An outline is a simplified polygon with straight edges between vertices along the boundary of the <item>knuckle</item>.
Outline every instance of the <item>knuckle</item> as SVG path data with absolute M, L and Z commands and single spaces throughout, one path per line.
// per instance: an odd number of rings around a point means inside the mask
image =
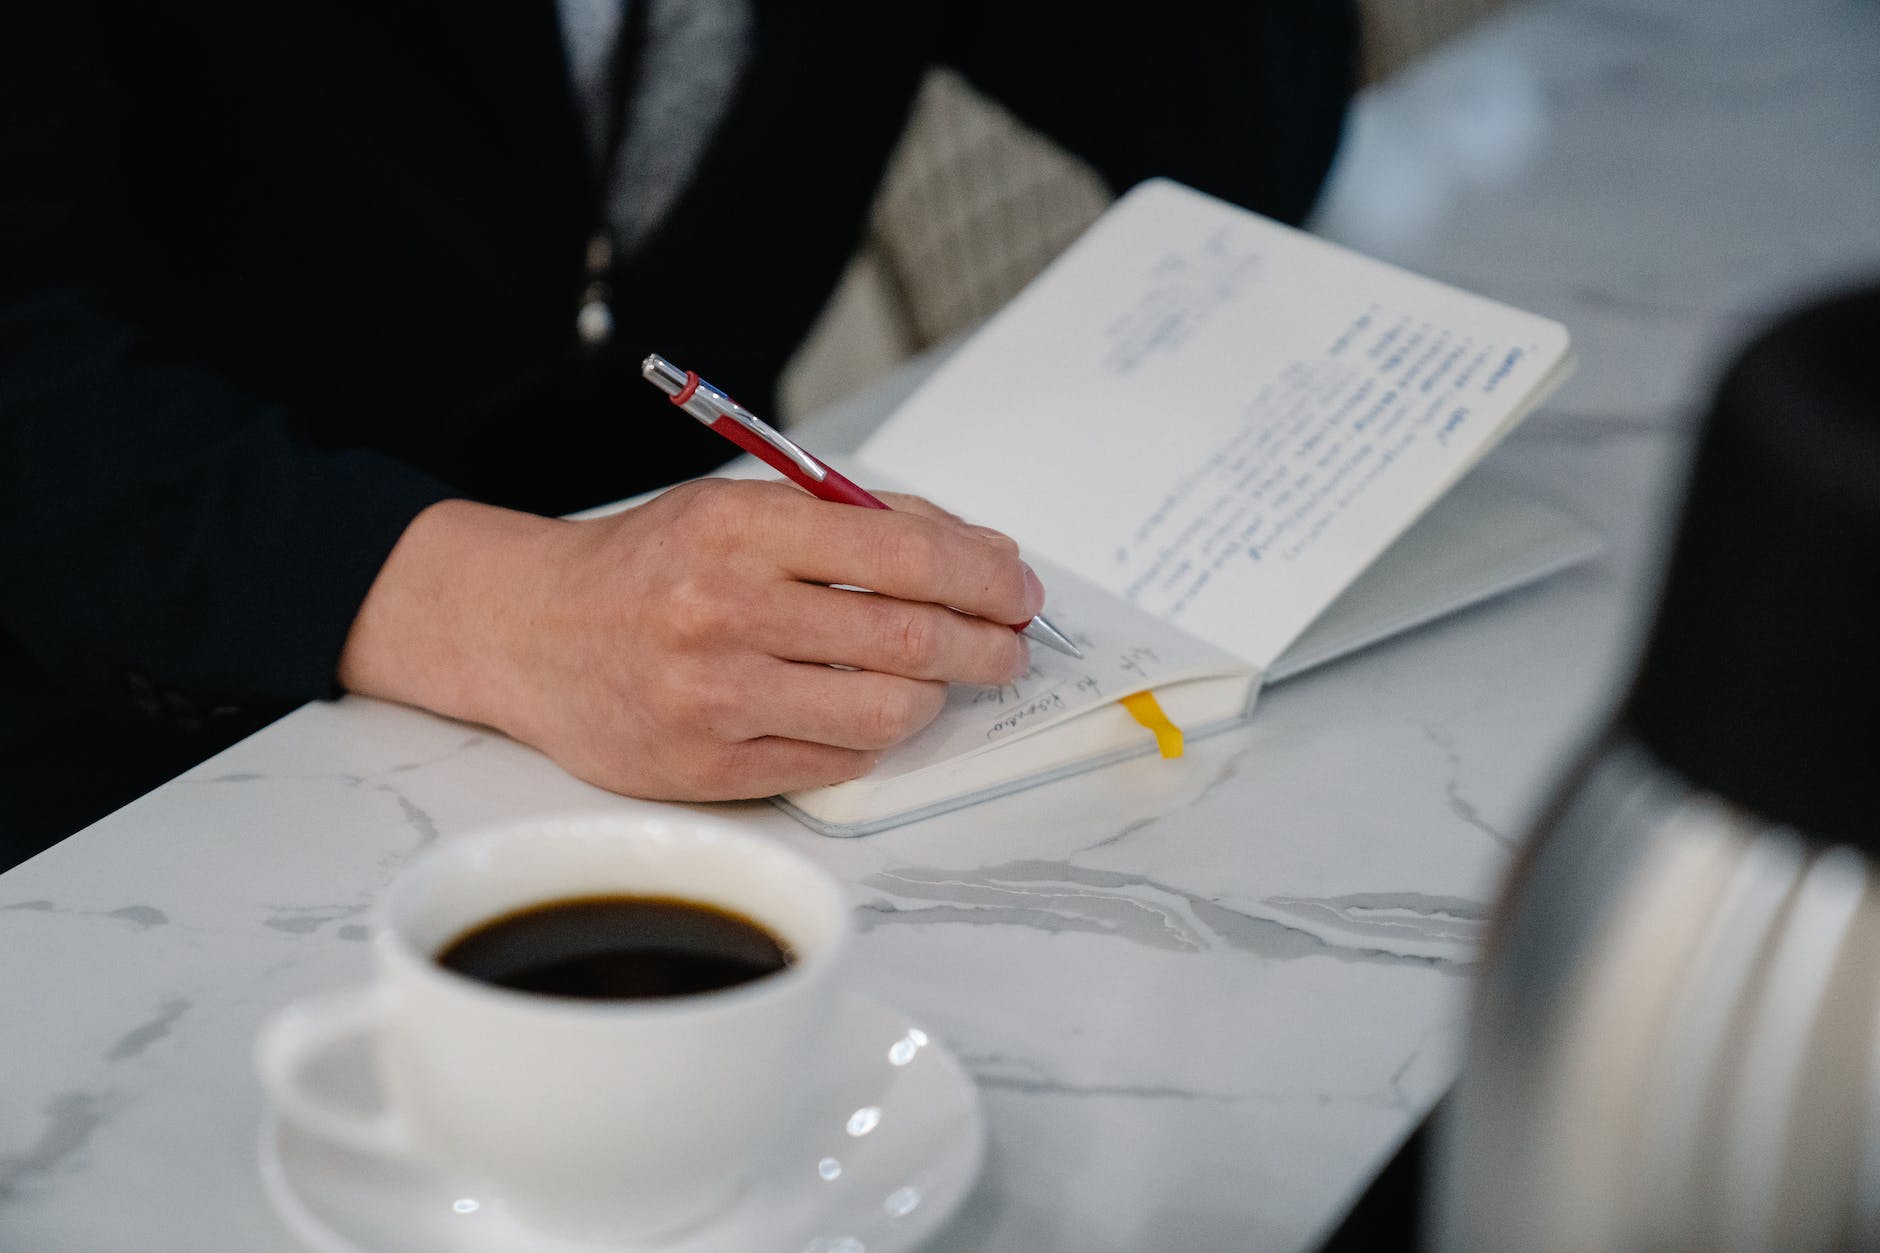
M 970 632 L 970 648 L 964 651 L 956 672 L 942 676 L 952 681 L 985 684 L 1000 684 L 1009 682 L 1028 667 L 1028 657 L 1022 637 L 1007 627 L 986 622 L 969 622 L 964 625 Z
M 688 533 L 698 530 L 708 522 L 716 510 L 720 494 L 716 489 L 718 485 L 708 481 L 681 484 L 673 487 L 661 496 L 657 503 L 668 508 L 673 516 L 667 522 L 673 528 L 682 528 Z
M 662 617 L 669 639 L 683 645 L 721 639 L 737 621 L 737 607 L 734 599 L 716 578 L 707 573 L 695 571 L 682 575 L 670 584 L 663 599 Z
M 885 615 L 889 637 L 888 653 L 898 672 L 906 675 L 928 677 L 937 669 L 942 653 L 939 625 L 932 615 L 910 607 L 888 606 Z
M 678 505 L 681 541 L 696 552 L 719 553 L 728 551 L 743 541 L 753 527 L 759 503 L 749 489 L 758 485 L 741 482 L 708 481 L 673 489 L 685 493 Z
M 993 649 L 992 659 L 988 667 L 989 678 L 985 681 L 999 683 L 1008 682 L 1025 674 L 1030 669 L 1030 647 L 1024 636 L 1017 631 L 1005 630 L 998 633 Z
M 642 692 L 636 696 L 651 724 L 659 729 L 653 739 L 656 750 L 676 758 L 690 753 L 696 748 L 709 748 L 736 741 L 745 722 L 747 705 L 734 684 L 723 680 L 709 663 L 679 659 L 659 668 L 649 677 Z
M 928 586 L 937 583 L 944 572 L 944 563 L 939 552 L 939 546 L 925 528 L 905 525 L 892 525 L 879 528 L 877 557 L 884 569 L 897 572 L 903 581 L 916 586 Z
M 740 731 L 748 701 L 733 685 L 709 679 L 691 686 L 684 699 L 695 723 L 714 743 L 729 743 L 742 738 Z
M 939 684 L 899 683 L 885 688 L 862 703 L 859 730 L 865 747 L 882 748 L 902 741 L 932 720 L 944 698 L 944 690 Z

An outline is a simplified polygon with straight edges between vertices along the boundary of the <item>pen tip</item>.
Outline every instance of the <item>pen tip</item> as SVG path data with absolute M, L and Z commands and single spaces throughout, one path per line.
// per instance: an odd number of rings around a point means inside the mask
M 1074 643 L 1041 615 L 1031 619 L 1024 629 L 1025 635 L 1076 659 L 1083 660 L 1084 656 Z

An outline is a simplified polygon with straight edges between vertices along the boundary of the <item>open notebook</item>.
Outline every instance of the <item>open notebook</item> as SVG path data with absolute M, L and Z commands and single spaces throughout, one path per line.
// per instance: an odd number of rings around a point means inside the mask
M 1086 653 L 1083 662 L 1034 645 L 1030 674 L 1003 688 L 955 686 L 940 717 L 858 780 L 778 798 L 797 817 L 827 834 L 860 835 L 1141 753 L 1179 754 L 1181 741 L 1247 718 L 1262 685 L 1584 558 L 1598 548 L 1597 536 L 1571 517 L 1491 483 L 1457 481 L 1566 375 L 1569 335 L 1559 324 L 1399 270 L 1162 179 L 1139 185 L 956 353 L 841 468 L 862 484 L 906 489 L 1017 538 L 1048 589 L 1047 613 Z

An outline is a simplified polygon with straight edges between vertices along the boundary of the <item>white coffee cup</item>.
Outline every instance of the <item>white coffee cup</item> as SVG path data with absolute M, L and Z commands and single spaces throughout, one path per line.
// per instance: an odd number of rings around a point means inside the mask
M 501 1199 L 522 1222 L 561 1235 L 630 1241 L 669 1237 L 724 1209 L 780 1146 L 836 998 L 850 929 L 841 887 L 812 863 L 778 844 L 699 816 L 678 815 L 544 818 L 454 839 L 427 852 L 399 874 L 384 902 L 375 945 L 375 978 L 365 988 L 291 1004 L 266 1025 L 258 1042 L 257 1065 L 281 1114 L 316 1134 L 358 1150 L 418 1160 L 457 1172 Z M 736 986 L 694 995 L 638 1000 L 575 1000 L 507 989 L 445 969 L 434 958 L 476 926 L 534 904 L 611 894 L 670 897 L 715 905 L 757 922 L 786 944 L 794 959 L 785 969 Z M 316 1081 L 321 1061 L 363 1038 L 374 1054 L 380 1106 L 362 1111 Z

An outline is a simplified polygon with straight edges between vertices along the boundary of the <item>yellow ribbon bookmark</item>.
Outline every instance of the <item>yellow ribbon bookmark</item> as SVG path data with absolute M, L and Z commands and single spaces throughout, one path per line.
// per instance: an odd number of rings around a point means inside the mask
M 1162 758 L 1177 758 L 1184 754 L 1184 738 L 1181 729 L 1173 723 L 1159 705 L 1151 691 L 1145 690 L 1124 698 L 1119 702 L 1136 721 L 1154 734 Z

